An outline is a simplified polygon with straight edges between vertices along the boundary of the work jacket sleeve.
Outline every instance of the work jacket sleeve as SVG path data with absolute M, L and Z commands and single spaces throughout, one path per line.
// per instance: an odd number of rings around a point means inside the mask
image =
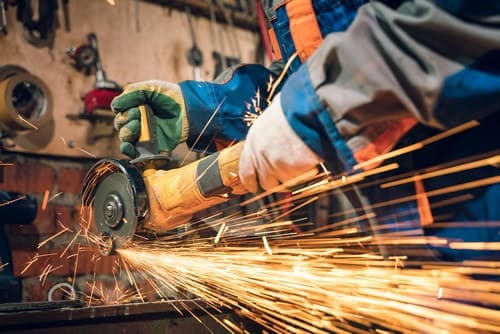
M 247 133 L 249 124 L 246 120 L 258 115 L 260 109 L 264 109 L 267 105 L 266 101 L 269 82 L 276 76 L 262 65 L 250 64 L 252 65 L 239 65 L 226 71 L 214 82 L 202 82 L 189 80 L 181 82 L 180 85 L 185 102 L 189 126 L 189 134 L 187 140 L 188 146 L 194 150 L 211 152 L 232 142 L 244 139 Z
M 312 150 L 326 161 L 338 161 L 343 170 L 349 170 L 356 164 L 368 160 L 391 150 L 401 137 L 419 122 L 440 129 L 446 129 L 473 119 L 480 120 L 486 116 L 500 110 L 500 18 L 498 8 L 484 8 L 491 2 L 485 3 L 480 12 L 467 18 L 464 11 L 448 11 L 425 0 L 405 1 L 397 10 L 390 8 L 375 0 L 361 7 L 355 20 L 347 31 L 328 35 L 316 51 L 285 83 L 281 92 L 281 106 L 292 128 Z M 464 4 L 470 1 L 457 1 Z

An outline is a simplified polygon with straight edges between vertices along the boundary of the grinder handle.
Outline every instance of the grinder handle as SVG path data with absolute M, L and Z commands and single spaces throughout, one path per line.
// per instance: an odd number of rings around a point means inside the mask
M 228 194 L 240 195 L 248 192 L 243 186 L 239 177 L 238 169 L 240 156 L 245 142 L 240 142 L 232 146 L 199 160 L 178 168 L 151 174 L 143 174 L 146 187 L 148 191 L 150 219 L 143 223 L 144 227 L 159 232 L 164 232 L 177 227 L 189 221 L 192 215 L 200 211 L 225 202 L 229 199 Z
M 137 143 L 135 146 L 138 152 L 138 157 L 135 159 L 141 159 L 153 156 L 159 154 L 156 138 L 156 127 L 154 115 L 152 110 L 150 106 L 146 105 L 139 106 L 140 116 L 140 125 L 141 123 L 140 135 Z

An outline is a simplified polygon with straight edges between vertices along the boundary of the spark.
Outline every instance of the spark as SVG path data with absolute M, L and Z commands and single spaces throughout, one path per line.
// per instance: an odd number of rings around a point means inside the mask
M 275 332 L 295 332 L 299 331 L 320 332 L 338 331 L 346 321 L 363 323 L 392 331 L 421 331 L 421 321 L 430 324 L 428 329 L 468 330 L 499 331 L 500 327 L 494 320 L 500 315 L 500 311 L 461 303 L 458 298 L 450 298 L 451 294 L 444 295 L 444 287 L 456 293 L 456 297 L 467 296 L 459 292 L 466 285 L 471 291 L 482 283 L 466 274 L 455 271 L 453 266 L 439 263 L 432 269 L 412 269 L 416 266 L 410 261 L 409 268 L 405 269 L 402 262 L 406 257 L 396 257 L 386 260 L 381 256 L 362 253 L 350 254 L 341 249 L 331 252 L 332 239 L 326 238 L 327 243 L 321 243 L 321 237 L 316 236 L 311 238 L 299 238 L 288 242 L 276 241 L 278 247 L 271 257 L 263 257 L 261 247 L 225 247 L 216 249 L 207 247 L 170 247 L 163 242 L 141 243 L 127 249 L 120 249 L 118 254 L 139 271 L 152 278 L 161 285 L 170 281 L 201 297 L 210 305 L 223 305 L 240 311 L 247 317 Z M 498 290 L 489 289 L 474 297 L 479 300 L 493 301 L 496 306 L 500 304 Z M 343 245 L 354 250 L 347 240 L 337 239 Z M 471 272 L 478 272 L 477 267 L 469 264 Z M 266 246 L 267 240 L 262 238 L 266 251 Z M 298 248 L 291 244 L 302 244 Z
M 63 234 L 71 230 L 65 226 L 62 230 L 49 237 L 43 241 L 38 244 L 37 249 L 39 249 L 45 245 L 45 244 Z
M 63 251 L 60 256 L 61 259 L 68 250 L 74 243 L 82 231 L 80 230 L 77 231 L 77 232 L 68 244 L 66 248 Z
M 12 200 L 7 201 L 3 202 L 0 203 L 0 207 L 6 206 L 21 200 L 25 199 L 26 197 L 27 196 L 24 195 L 20 196 Z
M 64 193 L 65 192 L 61 192 L 57 193 L 54 195 L 48 200 L 49 202 L 55 199 Z
M 500 162 L 500 154 L 495 156 L 491 157 L 477 161 L 472 162 L 464 164 L 460 164 L 452 167 L 440 169 L 439 170 L 422 174 L 418 174 L 411 177 L 405 178 L 395 181 L 381 184 L 381 188 L 387 188 L 396 186 L 415 181 L 416 180 L 423 180 L 436 177 L 468 170 L 478 168 L 489 165 L 493 165 Z
M 264 246 L 268 254 L 271 255 L 273 254 L 272 249 L 270 247 L 266 236 L 263 236 L 262 238 Z
M 224 223 L 222 223 L 216 236 L 214 240 L 214 244 L 218 244 L 222 236 L 226 229 L 226 224 Z
M 458 249 L 477 250 L 494 250 L 499 251 L 500 249 L 500 242 L 452 242 L 448 244 L 451 249 Z
M 223 105 L 225 103 L 226 97 L 224 97 L 217 106 L 214 111 L 210 117 L 207 121 L 205 125 L 196 139 L 192 145 L 192 147 L 196 147 L 196 145 L 199 141 L 214 118 L 216 116 Z M 182 161 L 181 161 L 180 165 L 183 165 L 185 162 L 188 156 L 188 154 L 186 154 L 186 155 Z
M 31 127 L 35 130 L 38 130 L 38 127 L 33 124 L 24 118 L 20 115 L 18 114 L 17 116 L 19 120 L 23 121 L 25 123 Z
M 43 211 L 45 211 L 47 207 L 47 204 L 50 192 L 49 190 L 45 190 L 42 202 L 41 209 Z
M 35 255 L 33 258 L 28 261 L 27 262 L 24 268 L 21 272 L 20 274 L 22 275 L 30 268 L 32 264 L 36 262 L 38 259 L 39 258 Z
M 88 306 L 92 305 L 92 299 L 93 297 L 96 284 L 95 275 L 97 274 L 94 272 L 93 276 L 92 286 L 89 298 L 88 305 Z
M 98 157 L 94 154 L 81 148 L 77 146 L 74 146 L 74 148 L 87 155 L 93 158 L 97 158 Z
M 322 173 L 316 170 L 296 181 L 303 186 L 290 196 L 261 205 L 258 210 L 244 214 L 222 210 L 187 225 L 181 231 L 163 236 L 147 237 L 138 233 L 128 248 L 118 249 L 119 259 L 115 264 L 116 272 L 120 272 L 134 290 L 134 296 L 145 302 L 148 292 L 138 288 L 143 279 L 151 286 L 151 292 L 161 298 L 198 296 L 209 305 L 207 314 L 228 307 L 240 315 L 253 320 L 271 332 L 359 332 L 358 324 L 380 333 L 391 332 L 445 331 L 456 332 L 500 331 L 500 325 L 495 321 L 500 315 L 500 311 L 489 307 L 500 307 L 500 289 L 497 283 L 475 278 L 476 274 L 499 275 L 498 261 L 466 262 L 459 264 L 432 261 L 423 248 L 428 245 L 466 249 L 499 249 L 500 245 L 492 243 L 472 244 L 420 235 L 416 229 L 395 233 L 390 229 L 406 222 L 408 211 L 393 219 L 399 220 L 392 225 L 372 226 L 377 235 L 368 235 L 359 228 L 360 224 L 371 224 L 371 220 L 384 219 L 371 212 L 356 215 L 357 210 L 333 213 L 328 219 L 343 215 L 348 218 L 318 228 L 305 217 L 291 218 L 290 214 L 303 215 L 299 210 L 333 190 L 355 184 L 363 187 L 366 177 L 397 170 L 398 164 L 390 164 L 353 174 L 333 175 L 324 168 Z M 373 208 L 415 199 L 419 196 L 432 197 L 500 182 L 499 176 L 444 187 L 421 194 L 416 194 L 374 204 Z M 91 232 L 92 218 L 82 218 L 81 227 L 60 256 L 68 254 L 71 244 L 79 244 L 78 235 L 90 245 L 76 249 L 76 264 L 81 251 L 95 252 L 102 239 Z M 114 269 L 115 284 L 111 300 L 105 298 L 106 288 L 93 282 L 88 305 L 110 302 L 127 302 L 132 293 L 118 287 Z M 277 191 L 287 191 L 288 183 L 230 208 L 238 209 Z M 433 204 L 441 207 L 473 198 L 469 193 Z M 230 332 L 244 332 L 233 322 L 223 321 L 221 325 Z M 385 257 L 383 249 L 399 249 L 404 255 Z M 434 177 L 454 166 L 447 166 L 439 172 L 425 171 L 418 176 Z M 110 171 L 109 167 L 103 166 L 92 182 Z M 92 203 L 90 192 L 82 195 L 84 204 Z M 448 226 L 470 226 L 463 222 L 447 222 Z M 403 181 L 408 174 L 382 183 Z M 44 268 L 44 276 L 55 270 L 53 266 Z M 304 234 L 293 229 L 294 225 L 304 228 Z M 410 259 L 413 254 L 422 255 L 418 261 Z M 421 142 L 426 145 L 443 136 Z M 205 232 L 213 230 L 210 236 L 199 237 Z M 199 321 L 192 311 L 184 306 Z M 97 261 L 98 254 L 91 259 Z
M 98 157 L 94 154 L 78 146 L 72 141 L 67 142 L 64 137 L 61 136 L 60 138 L 64 145 L 71 149 L 76 149 L 81 152 L 93 158 L 97 158 Z
M 478 121 L 473 120 L 443 132 L 419 142 L 402 148 L 394 150 L 363 162 L 358 164 L 353 167 L 354 170 L 356 170 L 368 167 L 372 165 L 377 165 L 385 160 L 409 153 L 421 149 L 425 146 L 459 133 L 470 129 L 479 125 Z
M 282 81 L 285 77 L 287 73 L 289 68 L 295 59 L 297 58 L 298 54 L 296 51 L 295 53 L 291 55 L 280 74 L 273 84 L 271 86 L 267 99 L 267 103 L 270 104 L 274 96 L 274 94 L 276 90 Z

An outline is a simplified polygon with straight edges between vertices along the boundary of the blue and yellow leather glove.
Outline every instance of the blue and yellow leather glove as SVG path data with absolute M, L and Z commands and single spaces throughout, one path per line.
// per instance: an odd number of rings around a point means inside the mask
M 146 104 L 150 106 L 153 111 L 156 125 L 156 134 L 158 149 L 160 151 L 171 151 L 180 143 L 184 142 L 188 136 L 189 128 L 184 99 L 180 87 L 176 84 L 168 82 L 156 80 L 151 80 L 127 85 L 123 93 L 113 99 L 111 104 L 112 110 L 117 113 L 114 120 L 115 127 L 119 132 L 119 138 L 121 142 L 120 151 L 124 154 L 132 158 L 137 157 L 137 151 L 135 145 L 139 137 L 141 127 L 139 106 Z

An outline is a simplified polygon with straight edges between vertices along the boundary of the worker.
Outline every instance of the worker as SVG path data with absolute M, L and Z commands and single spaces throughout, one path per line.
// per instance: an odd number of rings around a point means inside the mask
M 265 12 L 270 22 L 274 50 L 283 64 L 290 63 L 286 79 L 268 106 L 266 102 L 269 80 L 276 80 L 276 72 L 259 65 L 240 65 L 225 73 L 214 82 L 184 81 L 178 84 L 160 81 L 147 81 L 129 85 L 122 94 L 113 101 L 112 108 L 117 112 L 115 124 L 122 142 L 120 150 L 131 157 L 136 154 L 134 144 L 138 137 L 140 126 L 138 105 L 149 104 L 155 112 L 159 149 L 169 151 L 184 141 L 194 150 L 215 150 L 235 141 L 246 139 L 240 160 L 239 173 L 242 182 L 250 192 L 272 188 L 323 163 L 336 175 L 353 171 L 354 166 L 397 148 L 414 143 L 473 119 L 481 122 L 481 126 L 397 159 L 401 167 L 398 172 L 415 170 L 499 149 L 498 131 L 500 103 L 500 6 L 495 2 L 426 0 L 403 1 L 319 1 L 290 0 L 271 5 L 264 1 Z M 435 229 L 432 225 L 435 214 L 431 209 L 434 199 L 420 196 L 417 201 L 409 201 L 386 207 L 377 212 L 377 216 L 389 222 L 416 220 L 427 226 L 424 230 L 433 235 L 470 241 L 499 241 L 499 230 L 485 230 Z M 500 210 L 496 204 L 500 195 L 500 184 L 493 184 L 473 191 L 471 198 L 449 207 L 449 221 L 500 221 Z M 382 202 L 417 192 L 421 194 L 443 187 L 449 179 L 444 177 L 382 191 L 377 186 L 362 190 L 370 203 Z M 499 174 L 496 167 L 488 166 L 476 171 L 458 175 L 464 182 Z M 255 105 L 265 110 L 249 129 L 243 120 L 246 112 L 256 112 Z M 450 259 L 457 260 L 470 257 L 468 252 L 453 252 Z

